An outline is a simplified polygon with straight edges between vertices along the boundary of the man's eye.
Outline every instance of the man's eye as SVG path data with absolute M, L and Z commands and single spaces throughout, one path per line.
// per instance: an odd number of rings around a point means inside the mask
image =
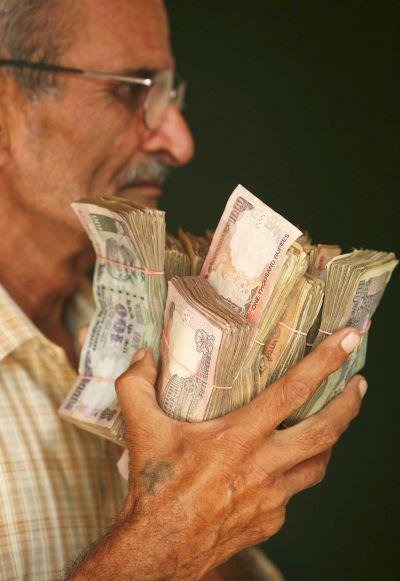
M 114 88 L 114 94 L 120 99 L 131 105 L 135 106 L 139 106 L 143 104 L 146 95 L 147 89 L 146 87 L 139 85 L 127 83 L 121 83 Z

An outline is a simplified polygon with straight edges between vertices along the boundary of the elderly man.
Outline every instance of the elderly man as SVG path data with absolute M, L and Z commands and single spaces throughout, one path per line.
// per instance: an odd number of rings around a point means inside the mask
M 360 339 L 358 332 L 347 328 L 334 335 L 248 406 L 221 419 L 199 424 L 180 424 L 166 417 L 158 407 L 154 391 L 155 365 L 148 351 L 137 352 L 131 367 L 117 382 L 116 387 L 126 422 L 128 447 L 131 459 L 129 487 L 127 493 L 114 466 L 119 454 L 115 446 L 61 421 L 56 411 L 76 376 L 77 354 L 73 331 L 85 322 L 85 300 L 79 290 L 85 272 L 94 259 L 91 248 L 69 204 L 83 197 L 112 195 L 131 198 L 155 207 L 168 170 L 188 162 L 194 153 L 191 134 L 178 108 L 182 87 L 173 83 L 174 62 L 170 47 L 167 17 L 162 0 L 0 0 L 0 169 L 2 250 L 0 257 L 0 578 L 5 579 L 52 579 L 85 548 L 86 552 L 69 576 L 74 579 L 199 579 L 241 550 L 273 536 L 283 524 L 286 504 L 292 495 L 322 480 L 332 447 L 357 412 L 367 384 L 357 375 L 342 394 L 319 414 L 283 432 L 275 428 L 309 397 L 324 377 L 341 365 Z

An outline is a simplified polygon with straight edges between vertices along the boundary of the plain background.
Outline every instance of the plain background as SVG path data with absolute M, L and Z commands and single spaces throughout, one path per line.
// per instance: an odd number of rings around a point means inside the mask
M 187 116 L 198 146 L 194 161 L 169 179 L 163 204 L 171 231 L 181 224 L 195 233 L 216 225 L 229 194 L 240 182 L 286 217 L 309 231 L 315 241 L 383 250 L 398 250 L 400 237 L 399 209 L 399 141 L 400 119 L 399 108 L 400 4 L 394 1 L 358 2 L 353 1 L 313 2 L 201 0 L 168 2 L 177 67 L 189 82 Z M 369 345 L 369 358 L 365 373 L 370 384 L 361 415 L 336 447 L 325 483 L 296 497 L 289 505 L 285 528 L 264 546 L 269 555 L 278 563 L 290 581 L 351 581 L 379 579 L 400 580 L 399 543 L 398 417 L 400 412 L 399 383 L 399 272 L 395 273 L 373 322 Z

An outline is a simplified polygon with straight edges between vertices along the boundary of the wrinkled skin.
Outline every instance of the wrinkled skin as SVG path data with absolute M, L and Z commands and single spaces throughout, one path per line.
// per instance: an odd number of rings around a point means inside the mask
M 284 525 L 286 504 L 295 493 L 319 483 L 323 479 L 333 446 L 353 418 L 358 414 L 364 389 L 361 376 L 354 377 L 343 392 L 322 411 L 297 425 L 284 430 L 276 430 L 279 424 L 310 397 L 322 380 L 341 365 L 348 355 L 341 345 L 341 341 L 354 331 L 344 329 L 333 335 L 249 405 L 226 416 L 212 421 L 192 424 L 178 422 L 167 417 L 158 407 L 154 387 L 157 372 L 150 352 L 143 350 L 135 356 L 136 362 L 117 380 L 116 388 L 126 423 L 126 440 L 131 460 L 128 497 L 123 511 L 106 539 L 97 546 L 70 578 L 77 579 L 109 579 L 122 561 L 125 567 L 119 573 L 119 579 L 198 579 L 240 550 L 270 538 Z

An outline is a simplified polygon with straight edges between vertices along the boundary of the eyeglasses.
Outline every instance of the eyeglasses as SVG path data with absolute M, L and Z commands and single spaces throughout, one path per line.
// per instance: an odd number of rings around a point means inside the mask
M 180 112 L 183 108 L 186 89 L 186 82 L 181 80 L 176 82 L 174 72 L 170 70 L 161 70 L 155 73 L 152 78 L 145 78 L 115 75 L 103 72 L 91 71 L 75 68 L 65 67 L 52 64 L 31 62 L 22 60 L 16 60 L 0 59 L 0 67 L 13 67 L 21 69 L 26 69 L 68 74 L 79 75 L 90 78 L 109 80 L 130 85 L 137 85 L 147 89 L 147 93 L 143 102 L 143 118 L 145 125 L 148 129 L 153 131 L 159 127 L 163 120 L 170 102 L 173 102 Z

